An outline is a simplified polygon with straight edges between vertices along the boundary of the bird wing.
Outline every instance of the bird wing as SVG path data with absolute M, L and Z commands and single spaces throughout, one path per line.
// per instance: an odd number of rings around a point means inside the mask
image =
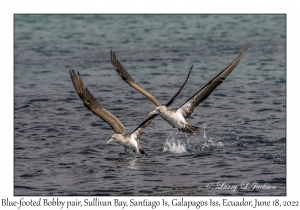
M 138 150 L 139 150 L 141 154 L 146 154 L 144 150 L 142 148 L 139 141 L 143 133 L 142 128 L 140 128 L 130 134 L 131 136 L 132 134 L 134 138 L 137 142 L 137 144 Z
M 173 96 L 173 97 L 166 105 L 166 107 L 170 106 L 175 100 L 182 91 L 184 88 L 188 80 L 190 74 L 193 67 L 192 65 L 189 72 L 189 73 L 184 83 L 177 93 Z M 152 115 L 142 122 L 133 132 L 133 133 L 139 129 L 140 128 L 144 128 L 150 125 L 150 123 L 154 120 L 157 115 L 158 117 L 158 114 L 153 114 L 155 115 Z
M 182 105 L 179 109 L 179 110 L 184 117 L 185 119 L 189 117 L 197 106 L 202 102 L 214 91 L 216 87 L 220 85 L 239 63 L 243 57 L 245 53 L 251 45 L 249 43 L 235 60 L 214 78 L 209 82 L 199 91 Z
M 154 120 L 157 115 L 158 117 L 158 114 L 154 114 L 152 115 L 142 122 L 132 133 L 133 133 L 139 129 L 140 128 L 144 128 L 150 125 L 150 123 Z
M 137 129 L 135 132 L 133 132 L 130 134 L 133 135 L 134 139 L 139 143 L 139 141 L 143 133 L 142 128 Z
M 134 88 L 140 92 L 153 102 L 156 106 L 161 106 L 161 103 L 152 95 L 136 83 L 131 76 L 125 69 L 117 59 L 116 55 L 111 50 L 111 61 L 113 66 L 117 72 L 121 77 L 124 81 Z
M 85 86 L 81 79 L 79 72 L 77 76 L 74 70 L 70 70 L 71 79 L 74 87 L 77 93 L 83 102 L 85 106 L 89 109 L 103 120 L 108 123 L 115 132 L 118 133 L 122 134 L 126 129 L 124 125 L 113 115 L 100 104 L 97 100 L 90 92 L 86 86 L 85 88 Z
M 193 67 L 193 65 L 192 65 L 189 72 L 187 77 L 184 83 L 180 89 L 173 97 L 165 106 L 167 107 L 171 105 L 176 99 L 180 93 L 181 93 L 185 86 L 189 78 L 191 71 Z

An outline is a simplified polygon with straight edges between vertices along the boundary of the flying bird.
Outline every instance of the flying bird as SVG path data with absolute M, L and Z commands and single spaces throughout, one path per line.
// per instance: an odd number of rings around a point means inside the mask
M 111 52 L 111 60 L 112 64 L 115 69 L 125 82 L 143 94 L 147 97 L 156 105 L 156 109 L 148 114 L 155 116 L 159 114 L 161 117 L 174 127 L 180 131 L 186 133 L 193 134 L 201 128 L 188 124 L 186 120 L 193 112 L 196 107 L 202 102 L 214 91 L 216 87 L 220 85 L 239 63 L 243 57 L 245 53 L 251 45 L 249 43 L 235 60 L 222 71 L 214 78 L 188 100 L 184 104 L 178 108 L 169 110 L 167 108 L 169 104 L 162 106 L 158 100 L 153 96 L 136 83 L 134 81 L 130 75 L 121 64 L 117 59 L 116 54 Z
M 115 142 L 124 146 L 125 152 L 129 152 L 133 151 L 135 153 L 139 155 L 141 154 L 145 154 L 144 150 L 142 149 L 139 141 L 141 137 L 143 132 L 142 130 L 150 124 L 157 115 L 153 115 L 149 117 L 140 124 L 132 133 L 124 134 L 126 129 L 124 125 L 120 121 L 117 117 L 112 114 L 101 105 L 84 84 L 80 76 L 80 73 L 76 74 L 73 68 L 70 72 L 71 79 L 74 87 L 77 93 L 83 102 L 84 106 L 90 110 L 96 115 L 100 117 L 103 120 L 110 125 L 110 127 L 116 132 L 112 136 L 106 143 Z M 183 85 L 180 89 L 168 103 L 169 104 L 173 103 L 176 98 L 184 88 L 188 79 L 192 69 L 192 66 L 188 75 Z

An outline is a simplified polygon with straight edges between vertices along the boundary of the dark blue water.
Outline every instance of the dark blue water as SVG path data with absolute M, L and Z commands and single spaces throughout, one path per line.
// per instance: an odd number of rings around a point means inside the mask
M 286 195 L 286 20 L 284 15 L 14 15 L 14 195 L 180 195 Z M 186 88 L 170 108 L 178 107 L 235 59 L 250 41 L 252 45 L 233 73 L 194 111 L 188 122 L 202 129 L 195 135 L 186 135 L 179 132 L 159 117 L 145 130 L 140 143 L 149 156 L 140 158 L 127 157 L 122 146 L 115 144 L 105 144 L 114 132 L 107 124 L 84 107 L 74 89 L 69 76 L 69 69 L 80 71 L 83 81 L 103 106 L 119 118 L 130 133 L 155 109 L 154 104 L 123 81 L 112 67 L 110 60 L 110 50 L 115 51 L 119 60 L 137 82 L 164 104 L 176 93 L 185 79 L 191 64 L 194 68 Z M 255 182 L 262 185 L 267 184 L 274 189 L 252 189 Z M 234 192 L 224 187 L 239 186 Z M 241 183 L 249 183 L 248 188 L 242 189 Z

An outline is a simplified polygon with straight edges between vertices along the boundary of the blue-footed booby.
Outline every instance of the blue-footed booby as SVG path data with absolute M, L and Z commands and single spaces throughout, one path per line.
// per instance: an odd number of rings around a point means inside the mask
M 73 68 L 70 72 L 72 82 L 75 89 L 77 93 L 83 102 L 84 106 L 92 111 L 96 115 L 109 124 L 116 133 L 112 135 L 112 136 L 107 142 L 107 144 L 114 141 L 124 146 L 125 152 L 133 151 L 137 154 L 146 154 L 141 147 L 139 140 L 142 134 L 142 129 L 148 125 L 149 121 L 142 124 L 133 132 L 128 134 L 123 135 L 126 129 L 124 125 L 112 114 L 101 105 L 84 84 L 80 76 L 80 73 L 76 74 Z
M 200 129 L 198 127 L 194 126 L 187 123 L 186 120 L 192 113 L 197 106 L 202 102 L 214 91 L 216 87 L 220 85 L 226 78 L 235 68 L 239 63 L 243 57 L 245 53 L 251 45 L 249 43 L 235 60 L 222 71 L 214 78 L 209 82 L 200 90 L 196 93 L 180 107 L 175 109 L 168 110 L 167 106 L 162 106 L 158 100 L 140 86 L 136 84 L 130 75 L 121 64 L 117 59 L 115 53 L 111 53 L 111 62 L 115 69 L 125 82 L 126 82 L 131 86 L 136 89 L 147 97 L 157 106 L 155 110 L 149 113 L 151 115 L 159 115 L 170 124 L 182 132 L 192 134 Z
M 145 154 L 139 142 L 142 134 L 142 129 L 148 126 L 153 120 L 157 115 L 153 115 L 149 117 L 140 124 L 132 133 L 124 134 L 126 129 L 124 125 L 112 114 L 101 105 L 84 84 L 80 76 L 80 73 L 76 74 L 74 70 L 70 70 L 71 79 L 74 87 L 77 93 L 83 102 L 84 106 L 92 111 L 96 115 L 109 124 L 116 133 L 112 135 L 112 136 L 107 142 L 107 144 L 113 142 L 119 143 L 124 146 L 125 152 L 133 151 L 137 154 Z M 169 104 L 173 103 L 176 98 L 184 88 L 187 82 L 192 69 L 192 66 L 184 83 L 180 89 L 168 103 Z

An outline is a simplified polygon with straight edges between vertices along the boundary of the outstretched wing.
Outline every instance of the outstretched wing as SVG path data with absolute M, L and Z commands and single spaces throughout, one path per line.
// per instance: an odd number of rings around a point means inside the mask
M 154 114 L 152 115 L 142 122 L 132 133 L 133 133 L 139 129 L 140 128 L 144 128 L 150 125 L 150 123 L 154 120 L 157 115 L 158 117 L 158 114 Z
M 173 97 L 166 105 L 166 107 L 170 106 L 175 100 L 182 91 L 184 88 L 188 80 L 190 74 L 193 67 L 192 65 L 189 72 L 189 73 L 183 85 L 182 86 L 179 90 Z M 158 117 L 158 114 L 153 114 L 155 115 L 152 115 L 142 122 L 133 132 L 134 132 L 140 128 L 144 128 L 148 126 L 149 126 L 150 123 L 154 120 L 157 115 Z
M 245 53 L 251 45 L 249 43 L 245 48 L 235 60 L 214 78 L 209 82 L 199 91 L 182 105 L 179 109 L 179 110 L 184 117 L 185 119 L 189 117 L 197 106 L 202 102 L 214 91 L 216 87 L 220 85 L 226 78 L 235 68 L 239 63 L 243 57 Z
M 153 102 L 156 106 L 161 106 L 160 102 L 152 95 L 136 83 L 131 76 L 125 69 L 117 59 L 116 55 L 111 50 L 111 62 L 113 66 L 117 72 L 121 77 L 124 81 L 134 88 L 140 92 Z
M 187 77 L 184 83 L 180 89 L 173 97 L 165 106 L 167 107 L 171 105 L 182 91 L 184 88 L 189 78 L 191 71 L 193 67 L 193 65 L 192 65 L 189 72 Z
M 138 149 L 139 150 L 141 154 L 146 154 L 143 149 L 142 149 L 139 141 L 143 133 L 142 128 L 137 129 L 135 132 L 133 132 L 130 134 L 133 135 L 134 139 L 137 141 Z
M 89 109 L 95 114 L 108 123 L 115 132 L 118 133 L 122 134 L 126 129 L 122 123 L 113 115 L 100 104 L 97 100 L 90 92 L 86 86 L 85 88 L 85 86 L 81 79 L 79 72 L 77 76 L 74 70 L 70 70 L 71 79 L 74 87 L 77 93 L 83 102 L 85 106 Z

